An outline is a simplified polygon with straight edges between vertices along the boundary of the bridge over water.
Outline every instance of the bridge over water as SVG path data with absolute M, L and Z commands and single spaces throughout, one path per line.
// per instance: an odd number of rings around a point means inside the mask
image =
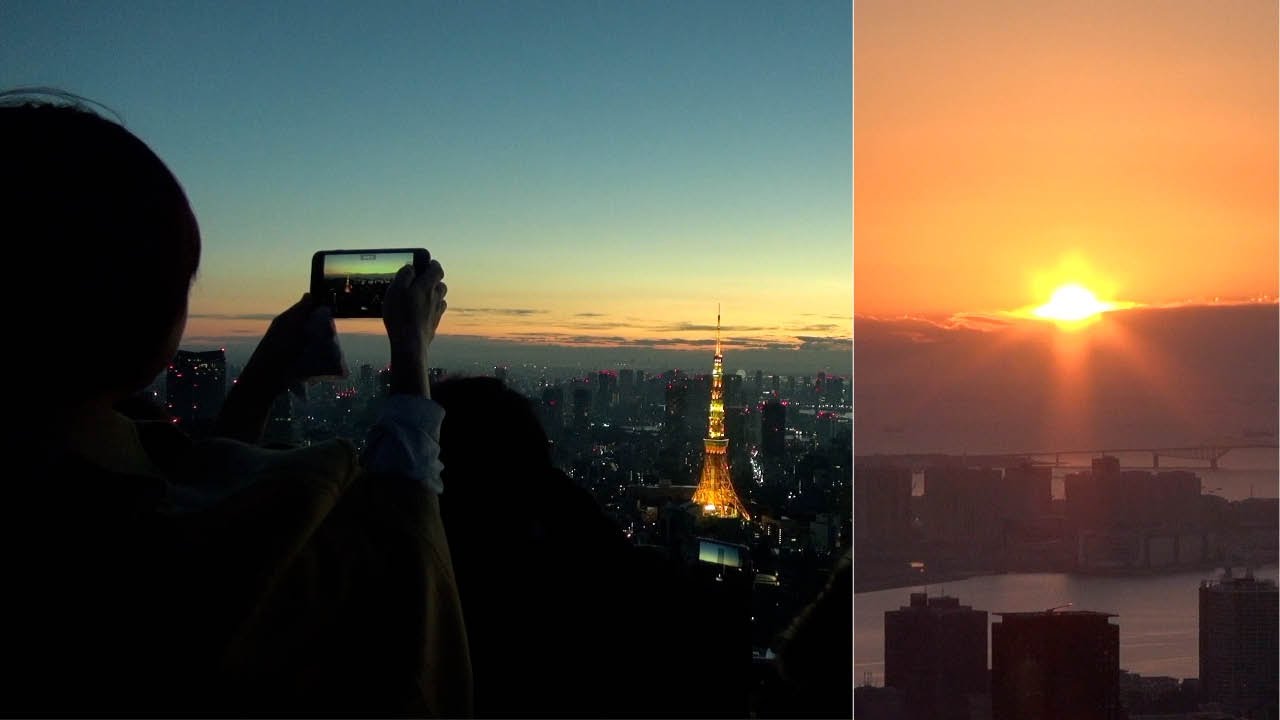
M 1280 450 L 1280 445 L 1275 442 L 1228 441 L 1187 446 L 1159 447 L 1142 447 L 1057 450 L 988 454 L 965 454 L 961 455 L 936 453 L 860 455 L 855 459 L 859 462 L 880 462 L 909 467 L 918 472 L 930 467 L 960 463 L 971 466 L 1008 467 L 1026 464 L 1057 467 L 1064 466 L 1063 457 L 1083 455 L 1094 457 L 1105 455 L 1132 454 L 1151 454 L 1153 468 L 1160 468 L 1160 458 L 1208 462 L 1210 469 L 1217 469 L 1221 458 L 1234 449 L 1267 449 Z

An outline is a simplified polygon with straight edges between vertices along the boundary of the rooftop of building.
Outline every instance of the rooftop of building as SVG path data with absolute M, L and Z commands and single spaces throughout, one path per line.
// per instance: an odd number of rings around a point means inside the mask
M 1277 581 L 1266 578 L 1258 578 L 1248 571 L 1242 576 L 1234 576 L 1229 570 L 1222 576 L 1202 581 L 1200 587 L 1212 592 L 1233 593 L 1278 593 Z
M 991 613 L 1004 619 L 1017 620 L 1025 620 L 1063 617 L 1074 618 L 1093 618 L 1104 619 L 1118 616 L 1119 614 L 1099 611 L 1081 610 L 1047 609 L 1048 610 L 1034 611 L 997 612 Z
M 958 598 L 946 595 L 930 596 L 925 592 L 910 593 L 909 605 L 900 607 L 900 611 L 946 611 L 950 610 L 963 611 L 972 611 L 973 607 L 966 605 L 961 605 Z

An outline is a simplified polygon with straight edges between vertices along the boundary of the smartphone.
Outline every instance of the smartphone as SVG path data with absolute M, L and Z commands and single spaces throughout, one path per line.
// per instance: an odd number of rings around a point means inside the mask
M 418 274 L 425 272 L 430 261 L 429 251 L 419 248 L 401 249 L 338 250 L 318 251 L 313 255 L 311 277 L 311 296 L 317 303 L 330 306 L 335 318 L 361 318 L 382 317 L 384 297 L 392 280 L 401 268 L 407 264 L 412 264 Z

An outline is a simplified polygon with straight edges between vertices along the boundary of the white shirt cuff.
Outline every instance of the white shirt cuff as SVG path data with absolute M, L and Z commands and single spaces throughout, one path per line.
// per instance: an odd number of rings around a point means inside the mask
M 439 494 L 443 489 L 440 474 L 443 466 L 439 459 L 439 437 L 444 411 L 441 406 L 427 397 L 397 394 L 388 397 L 379 420 L 369 430 L 363 464 L 367 471 L 401 475 L 417 481 L 430 491 Z

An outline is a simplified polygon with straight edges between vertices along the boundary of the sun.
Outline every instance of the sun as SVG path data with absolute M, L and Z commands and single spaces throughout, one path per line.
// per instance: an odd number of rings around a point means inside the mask
M 1093 319 L 1099 314 L 1115 308 L 1113 304 L 1101 301 L 1090 290 L 1076 283 L 1070 283 L 1061 286 L 1054 291 L 1048 303 L 1036 308 L 1032 312 L 1035 316 L 1063 324 L 1079 323 Z

